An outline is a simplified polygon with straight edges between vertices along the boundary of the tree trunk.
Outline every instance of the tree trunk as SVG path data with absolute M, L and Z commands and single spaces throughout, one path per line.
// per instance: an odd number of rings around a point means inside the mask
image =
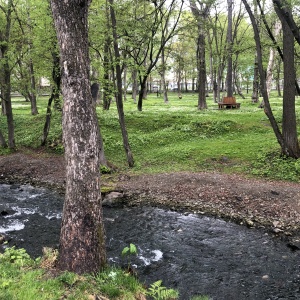
M 132 72 L 132 95 L 133 101 L 136 105 L 136 100 L 138 92 L 138 87 L 137 76 L 137 72 L 138 71 L 134 70 Z
M 258 69 L 259 69 L 261 86 L 261 90 L 265 105 L 264 111 L 268 118 L 270 122 L 272 128 L 277 140 L 281 147 L 282 154 L 289 156 L 290 152 L 288 148 L 282 133 L 281 133 L 276 120 L 271 109 L 267 92 L 265 76 L 264 77 L 265 72 L 263 68 L 262 53 L 261 45 L 258 26 L 255 18 L 252 12 L 250 7 L 247 2 L 247 0 L 242 0 L 248 13 L 253 27 L 257 53 Z M 294 83 L 293 86 L 294 88 Z
M 123 85 L 124 85 L 122 89 L 124 101 L 127 101 L 127 66 L 125 66 L 123 70 Z
M 60 48 L 60 59 L 62 71 L 62 92 L 64 100 L 63 111 L 63 140 L 65 149 L 66 169 L 66 190 L 59 249 L 59 267 L 63 270 L 73 271 L 80 274 L 97 272 L 106 264 L 105 237 L 103 223 L 100 187 L 99 132 L 99 127 L 90 89 L 90 79 L 88 43 L 88 8 L 90 1 L 86 0 L 51 0 L 51 7 Z
M 197 80 L 198 86 L 198 103 L 197 107 L 199 110 L 207 108 L 206 97 L 206 75 L 205 52 L 205 38 L 204 25 L 206 20 L 208 16 L 211 3 L 201 6 L 201 8 L 197 8 L 196 1 L 194 0 L 189 0 L 190 4 L 191 10 L 193 14 L 196 19 L 198 24 L 197 53 L 196 52 L 197 58 L 197 68 L 198 76 Z
M 198 110 L 207 109 L 206 96 L 206 73 L 205 52 L 205 39 L 203 27 L 203 24 L 201 24 L 198 29 L 199 33 L 197 43 L 197 59 L 198 79 Z
M 48 102 L 46 114 L 46 118 L 43 131 L 43 136 L 41 141 L 41 145 L 44 146 L 46 143 L 50 128 L 51 122 L 51 118 L 52 112 L 51 107 L 53 100 L 55 104 L 60 102 L 59 98 L 61 89 L 60 87 L 61 85 L 61 76 L 59 60 L 59 56 L 56 52 L 52 52 L 52 63 L 53 61 L 52 70 L 52 78 L 54 85 L 52 88 L 52 91 L 49 99 Z
M 283 19 L 287 21 L 287 23 L 294 34 L 296 39 L 298 35 L 300 38 L 300 32 L 295 23 L 287 5 L 283 5 L 277 0 L 273 0 L 273 2 L 276 7 L 278 16 L 280 15 L 281 19 Z M 276 32 L 274 36 L 269 26 L 267 21 L 262 7 L 259 0 L 257 2 L 261 12 L 261 17 L 263 21 L 269 36 L 271 39 L 273 43 L 274 47 L 276 47 L 277 51 L 283 61 L 283 54 L 281 49 L 276 40 Z M 296 90 L 298 95 L 300 95 L 300 88 L 297 79 L 295 79 L 295 84 Z M 277 25 L 274 26 L 278 26 L 278 22 L 277 21 Z M 281 29 L 281 25 L 279 25 L 280 27 Z M 276 27 L 275 30 L 276 31 Z
M 253 81 L 252 98 L 252 103 L 258 103 L 259 99 L 259 70 L 257 60 L 257 54 L 255 57 L 254 68 Z
M 166 85 L 166 68 L 165 53 L 164 49 L 162 49 L 161 58 L 162 63 L 161 78 L 162 86 L 162 90 L 164 101 L 165 104 L 169 103 L 167 90 Z
M 232 97 L 233 95 L 233 72 L 232 53 L 232 20 L 233 4 L 233 0 L 227 0 L 228 6 L 228 19 L 227 38 L 227 52 L 228 56 L 227 61 L 227 72 L 226 83 L 227 93 L 227 97 Z
M 295 84 L 296 74 L 295 69 L 294 50 L 294 36 L 285 18 L 278 12 L 278 8 L 275 6 L 275 10 L 282 23 L 283 35 L 283 55 L 284 77 L 283 109 L 282 124 L 282 132 L 285 143 L 285 149 L 283 149 L 283 154 L 289 157 L 298 158 L 300 157 L 300 150 L 298 142 L 297 129 L 296 119 L 295 102 Z M 285 9 L 288 10 L 287 6 Z
M 138 111 L 142 111 L 142 108 L 144 96 L 146 88 L 147 78 L 147 76 L 142 76 L 141 74 L 139 75 L 140 81 L 140 88 L 138 96 L 138 103 L 137 105 Z
M 112 90 L 110 78 L 109 73 L 110 68 L 109 57 L 109 49 L 110 39 L 107 37 L 105 40 L 104 45 L 103 64 L 104 70 L 103 79 L 103 109 L 105 110 L 109 110 L 112 99 L 111 100 L 112 94 Z
M 280 76 L 281 74 L 281 68 L 282 60 L 280 59 L 279 58 L 277 62 L 276 75 L 276 86 L 278 97 L 281 97 L 282 96 L 281 93 Z
M 182 98 L 181 91 L 182 90 L 181 87 L 182 76 L 180 75 L 182 75 L 182 71 L 180 65 L 180 64 L 179 62 L 179 66 L 177 74 L 177 90 L 178 98 L 180 99 Z
M 278 0 L 273 0 L 274 5 L 277 9 L 276 13 L 281 20 L 285 19 L 284 20 L 289 27 L 297 42 L 300 46 L 300 31 L 299 27 L 296 23 L 293 17 L 292 12 L 290 9 L 290 8 L 286 1 Z
M 37 104 L 36 89 L 35 76 L 34 67 L 32 59 L 31 58 L 29 64 L 30 82 L 30 96 L 31 110 L 31 114 L 34 115 L 38 114 Z
M 3 75 L 2 80 L 3 78 L 2 84 L 3 84 L 2 88 L 3 102 L 5 114 L 7 119 L 8 133 L 8 147 L 11 149 L 15 149 L 14 126 L 11 98 L 11 70 L 7 56 L 8 52 L 8 48 L 10 36 L 11 26 L 12 0 L 7 1 L 6 21 L 6 25 L 4 37 L 4 42 L 0 46 L 1 56 L 3 60 L 2 69 Z
M 0 131 L 0 146 L 3 148 L 7 148 L 7 144 L 1 130 Z
M 117 83 L 117 91 L 116 100 L 119 117 L 119 121 L 121 129 L 123 140 L 123 144 L 126 154 L 129 167 L 133 167 L 134 165 L 133 155 L 132 154 L 129 143 L 128 136 L 125 123 L 125 119 L 123 106 L 122 91 L 122 80 L 120 62 L 120 55 L 117 40 L 116 23 L 116 19 L 114 10 L 113 6 L 114 2 L 113 0 L 109 0 L 110 6 L 111 19 L 113 32 L 113 40 L 115 56 L 117 62 L 118 62 L 115 67 L 116 71 Z
M 267 68 L 266 79 L 266 84 L 268 96 L 269 97 L 272 87 L 273 74 L 274 64 L 275 66 L 276 49 L 273 47 L 270 48 L 269 56 L 269 60 Z M 274 37 L 275 38 L 278 36 L 282 27 L 280 22 L 278 20 L 275 24 Z M 264 102 L 263 99 L 259 107 L 261 108 L 264 107 Z

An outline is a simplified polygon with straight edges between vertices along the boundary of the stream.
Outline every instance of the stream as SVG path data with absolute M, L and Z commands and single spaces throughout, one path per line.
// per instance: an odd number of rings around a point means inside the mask
M 179 290 L 181 300 L 187 300 L 196 295 L 206 295 L 215 300 L 237 300 L 300 299 L 300 253 L 289 249 L 284 242 L 269 235 L 263 231 L 255 229 L 251 229 L 218 219 L 192 214 L 184 214 L 152 207 L 114 208 L 104 207 L 104 217 L 107 239 L 107 253 L 110 264 L 123 265 L 127 262 L 121 256 L 122 249 L 132 243 L 138 248 L 138 256 L 132 259 L 131 263 L 135 266 L 140 280 L 148 285 L 160 279 L 165 286 Z M 0 184 L 0 233 L 7 236 L 10 246 L 15 245 L 26 249 L 32 257 L 41 256 L 43 246 L 58 248 L 58 244 L 63 200 L 63 196 L 52 190 L 24 185 L 14 185 Z

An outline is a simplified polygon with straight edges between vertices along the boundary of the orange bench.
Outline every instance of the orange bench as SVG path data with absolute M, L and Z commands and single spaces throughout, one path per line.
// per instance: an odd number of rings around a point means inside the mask
M 237 103 L 235 97 L 223 97 L 223 102 L 218 102 L 218 108 L 221 109 L 227 108 L 231 109 L 236 108 L 240 108 L 240 103 Z

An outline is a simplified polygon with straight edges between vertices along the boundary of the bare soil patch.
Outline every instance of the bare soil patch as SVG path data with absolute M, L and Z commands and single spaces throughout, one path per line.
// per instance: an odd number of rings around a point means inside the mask
M 300 185 L 296 183 L 258 179 L 251 179 L 236 175 L 203 172 L 199 173 L 182 172 L 178 173 L 168 173 L 152 175 L 131 175 L 123 173 L 102 176 L 102 185 L 112 191 L 117 191 L 123 193 L 128 205 L 154 205 L 175 210 L 199 213 L 219 217 L 252 227 L 265 227 L 269 229 L 275 234 L 287 236 L 293 235 L 293 242 L 291 246 L 295 248 L 300 248 L 300 243 L 297 237 L 300 230 Z M 64 157 L 46 153 L 41 150 L 33 152 L 20 151 L 8 156 L 0 156 L 0 182 L 19 182 L 40 185 L 64 189 L 65 180 Z

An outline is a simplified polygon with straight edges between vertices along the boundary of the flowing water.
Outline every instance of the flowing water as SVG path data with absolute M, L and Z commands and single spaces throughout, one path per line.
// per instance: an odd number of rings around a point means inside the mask
M 178 289 L 180 293 L 180 299 L 187 300 L 196 294 L 208 295 L 211 299 L 222 300 L 239 300 L 248 299 L 252 300 L 271 299 L 300 299 L 300 256 L 298 251 L 293 252 L 281 241 L 273 238 L 264 232 L 255 229 L 251 229 L 218 219 L 190 214 L 183 214 L 151 207 L 138 207 L 134 208 L 104 208 L 104 212 L 107 240 L 107 250 L 110 264 L 123 265 L 127 263 L 121 256 L 122 249 L 132 243 L 138 247 L 138 256 L 130 261 L 135 267 L 140 279 L 148 285 L 153 282 L 162 279 L 165 286 Z M 10 239 L 10 244 L 25 248 L 33 257 L 41 255 L 42 246 L 58 247 L 58 243 L 63 197 L 55 192 L 41 188 L 34 188 L 30 186 L 6 185 L 0 185 L 0 233 L 6 234 Z

